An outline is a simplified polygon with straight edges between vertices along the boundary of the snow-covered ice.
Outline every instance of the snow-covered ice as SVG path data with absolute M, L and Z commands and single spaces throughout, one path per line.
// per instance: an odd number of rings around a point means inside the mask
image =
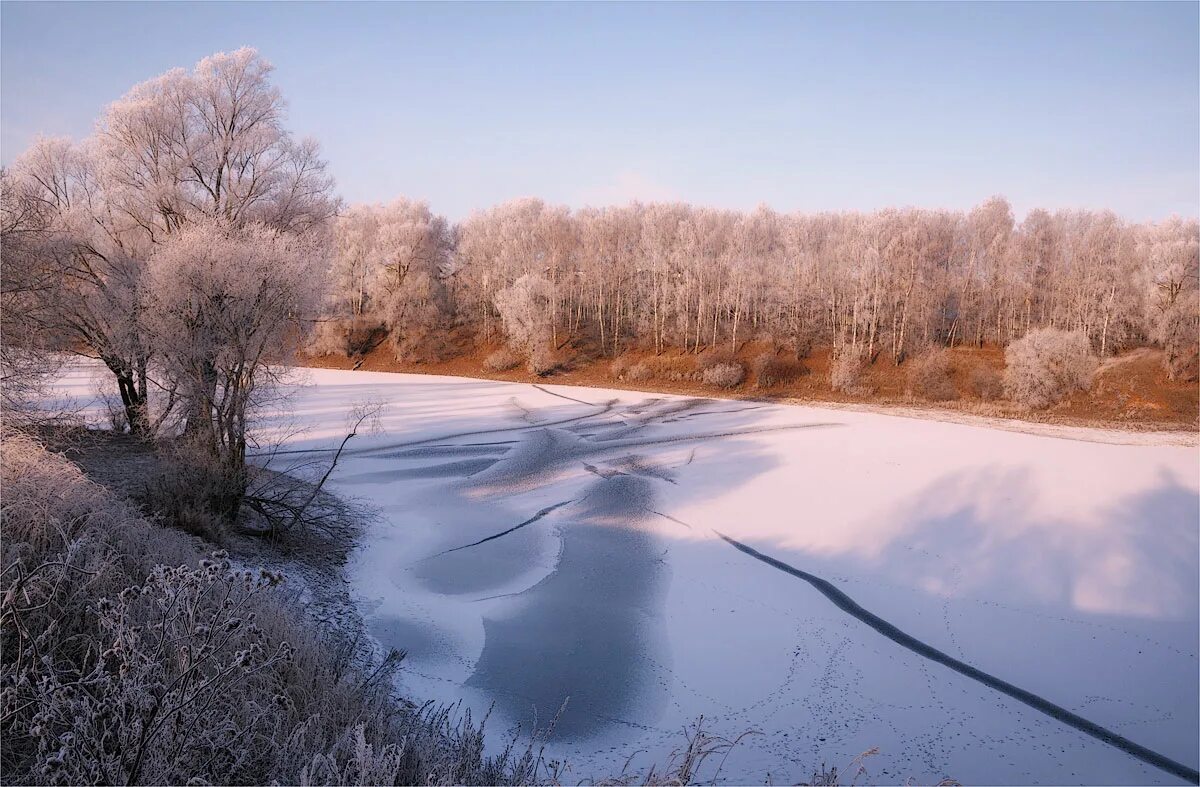
M 345 435 L 345 415 L 358 401 L 385 401 L 381 433 L 355 438 L 332 480 L 337 492 L 367 501 L 380 512 L 353 559 L 349 573 L 365 619 L 382 647 L 405 648 L 404 689 L 418 699 L 462 700 L 497 731 L 549 722 L 567 699 L 548 752 L 570 762 L 569 780 L 615 775 L 635 751 L 631 769 L 665 759 L 684 726 L 703 714 L 707 730 L 730 738 L 753 728 L 722 765 L 721 781 L 796 783 L 822 764 L 842 766 L 876 746 L 866 764 L 872 781 L 933 783 L 946 776 L 967 783 L 1180 783 L 1181 778 L 882 635 L 801 578 L 737 549 L 719 534 L 819 579 L 919 642 L 1193 770 L 1200 759 L 1200 572 L 1200 456 L 1194 446 L 1124 443 L 1088 430 L 1057 430 L 1056 437 L 856 411 L 429 376 L 313 370 L 290 393 L 287 413 L 267 420 L 292 450 L 330 449 Z

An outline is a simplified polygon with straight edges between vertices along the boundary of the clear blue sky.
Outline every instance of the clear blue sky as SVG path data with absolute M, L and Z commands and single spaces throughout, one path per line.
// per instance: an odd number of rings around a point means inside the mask
M 453 219 L 508 198 L 533 195 L 572 205 L 673 198 L 722 207 L 750 208 L 762 201 L 780 210 L 867 209 L 891 205 L 963 208 L 999 192 L 1021 213 L 1033 206 L 1109 208 L 1135 220 L 1200 213 L 1200 7 L 1197 3 L 921 4 L 447 4 L 2 3 L 0 154 L 8 164 L 37 133 L 85 136 L 102 108 L 135 83 L 217 51 L 250 44 L 275 64 L 294 132 L 319 138 L 346 200 L 375 202 L 401 195 L 422 198 Z

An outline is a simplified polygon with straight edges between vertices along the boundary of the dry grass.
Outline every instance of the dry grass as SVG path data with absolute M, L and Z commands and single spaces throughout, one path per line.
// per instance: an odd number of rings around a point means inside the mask
M 670 355 L 650 355 L 639 359 L 632 355 L 623 355 L 612 361 L 609 367 L 612 378 L 620 381 L 641 382 L 655 381 L 678 382 L 694 379 L 696 370 L 694 359 L 690 356 Z
M 651 765 L 643 772 L 629 773 L 632 758 L 627 761 L 621 774 L 616 777 L 595 782 L 600 785 L 612 785 L 616 787 L 672 785 L 715 784 L 719 778 L 723 765 L 731 750 L 747 737 L 761 733 L 754 729 L 748 730 L 731 739 L 709 733 L 704 729 L 704 716 L 702 715 L 682 731 L 683 745 L 673 750 L 664 763 Z M 705 766 L 711 764 L 711 773 L 704 774 Z
M 655 370 L 653 365 L 646 361 L 642 361 L 629 366 L 622 379 L 627 379 L 634 382 L 643 382 L 655 379 Z
M 1000 373 L 985 364 L 978 364 L 971 368 L 969 379 L 970 390 L 982 401 L 991 401 L 1001 398 L 1004 392 L 1003 385 L 1003 379 Z
M 710 368 L 723 364 L 736 363 L 736 357 L 734 353 L 725 348 L 711 348 L 702 352 L 694 357 L 694 371 L 699 374 L 702 374 Z
M 25 435 L 4 432 L 2 461 L 4 552 L 0 578 L 4 682 L 0 695 L 4 745 L 0 758 L 6 783 L 97 783 L 474 784 L 538 782 L 544 767 L 536 737 L 493 758 L 483 755 L 483 726 L 456 708 L 414 707 L 393 695 L 391 676 L 401 661 L 394 654 L 370 673 L 363 670 L 347 643 L 304 620 L 282 576 L 236 566 L 225 553 L 209 554 L 203 541 L 145 520 L 136 509 L 85 477 L 78 468 Z
M 622 355 L 612 360 L 609 365 L 609 376 L 614 380 L 622 380 L 633 364 L 631 357 L 627 355 Z

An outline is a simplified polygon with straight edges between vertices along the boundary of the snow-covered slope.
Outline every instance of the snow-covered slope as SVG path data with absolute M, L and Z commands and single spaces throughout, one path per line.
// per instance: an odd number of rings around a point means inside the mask
M 367 500 L 381 512 L 353 562 L 352 580 L 371 630 L 382 646 L 406 648 L 405 688 L 417 697 L 464 701 L 478 713 L 494 705 L 490 728 L 548 723 L 566 699 L 549 752 L 572 763 L 569 780 L 616 773 L 636 749 L 632 769 L 666 756 L 685 725 L 703 713 L 708 731 L 729 737 L 753 729 L 724 762 L 721 780 L 787 783 L 808 779 L 820 763 L 843 767 L 862 751 L 879 748 L 866 762 L 874 782 L 959 780 L 965 783 L 1179 783 L 1170 771 L 1198 767 L 1200 458 L 1194 446 L 1104 444 L 1082 429 L 1054 437 L 861 412 L 439 377 L 318 370 L 291 392 L 288 415 L 270 421 L 287 439 L 291 450 L 328 449 L 342 438 L 346 411 L 366 399 L 386 402 L 381 434 L 356 439 L 333 479 L 338 492 Z

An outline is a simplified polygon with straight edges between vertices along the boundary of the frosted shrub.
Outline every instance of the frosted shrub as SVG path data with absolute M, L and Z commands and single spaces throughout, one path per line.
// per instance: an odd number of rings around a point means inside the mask
M 1005 352 L 1006 364 L 1004 387 L 1007 395 L 1021 405 L 1037 409 L 1045 408 L 1062 400 L 1076 391 L 1087 390 L 1090 386 L 1097 362 L 1086 334 L 1049 328 L 1032 330 L 1022 338 L 1010 344 Z
M 865 389 L 862 379 L 866 366 L 866 360 L 863 354 L 847 346 L 843 346 L 834 352 L 831 362 L 830 373 L 830 385 L 833 390 L 853 394 L 862 393 Z
M 183 578 L 184 569 L 150 568 L 152 560 L 191 560 L 197 554 L 185 536 L 147 525 L 132 508 L 84 477 L 78 469 L 26 437 L 5 432 L 2 464 L 5 547 L 0 585 L 0 616 L 4 619 L 2 659 L 6 680 L 0 688 L 0 713 L 5 717 L 3 767 L 7 780 L 32 783 L 180 783 L 205 769 L 187 766 L 188 750 L 214 763 L 207 772 L 215 780 L 236 780 L 236 771 L 221 771 L 209 743 L 246 725 L 219 718 L 231 703 L 245 702 L 234 693 L 219 701 L 241 678 L 228 664 L 238 653 L 225 646 L 242 645 L 244 666 L 254 667 L 257 651 L 250 653 L 254 629 L 239 595 L 212 593 L 223 564 L 214 561 Z M 201 724 L 196 714 L 210 714 L 210 724 Z M 148 581 L 129 583 L 130 577 L 149 575 Z
M 244 740 L 268 734 L 285 706 L 280 696 L 275 711 L 243 702 L 237 695 L 250 690 L 268 700 L 270 672 L 292 657 L 290 644 L 269 642 L 255 622 L 253 594 L 280 581 L 274 574 L 233 571 L 221 552 L 216 559 L 203 561 L 198 568 L 158 566 L 143 584 L 96 602 L 102 655 L 92 671 L 77 679 L 82 690 L 63 695 L 60 677 L 52 673 L 43 685 L 42 729 L 58 734 L 38 745 L 47 753 L 65 740 L 64 728 L 74 736 L 57 751 L 72 760 L 86 783 L 178 783 L 205 769 L 230 781 L 242 781 L 253 774 L 271 754 L 246 748 Z
M 488 355 L 482 364 L 487 371 L 499 372 L 509 371 L 519 366 L 522 360 L 520 355 L 506 347 L 497 350 Z
M 701 375 L 709 369 L 720 364 L 730 364 L 736 362 L 732 353 L 727 350 L 719 349 L 708 349 L 694 358 L 694 369 L 697 374 Z
M 623 355 L 614 359 L 611 363 L 609 369 L 611 379 L 622 380 L 632 365 L 632 360 L 627 356 Z
M 704 370 L 701 374 L 701 381 L 706 385 L 719 388 L 732 388 L 741 384 L 745 376 L 745 368 L 739 363 L 734 362 L 730 363 L 719 363 Z
M 958 393 L 951 378 L 951 367 L 948 353 L 944 348 L 936 347 L 925 351 L 911 360 L 907 377 L 907 384 L 909 393 L 932 401 L 946 401 L 958 398 Z
M 764 353 L 754 358 L 753 367 L 757 388 L 767 388 L 792 381 L 806 373 L 804 366 L 798 361 L 778 357 L 773 353 Z
M 540 376 L 548 375 L 555 367 L 554 357 L 549 344 L 541 344 L 536 346 L 530 351 L 527 364 L 529 371 Z
M 630 366 L 624 378 L 634 382 L 644 382 L 654 379 L 655 375 L 653 365 L 646 361 L 642 361 Z

